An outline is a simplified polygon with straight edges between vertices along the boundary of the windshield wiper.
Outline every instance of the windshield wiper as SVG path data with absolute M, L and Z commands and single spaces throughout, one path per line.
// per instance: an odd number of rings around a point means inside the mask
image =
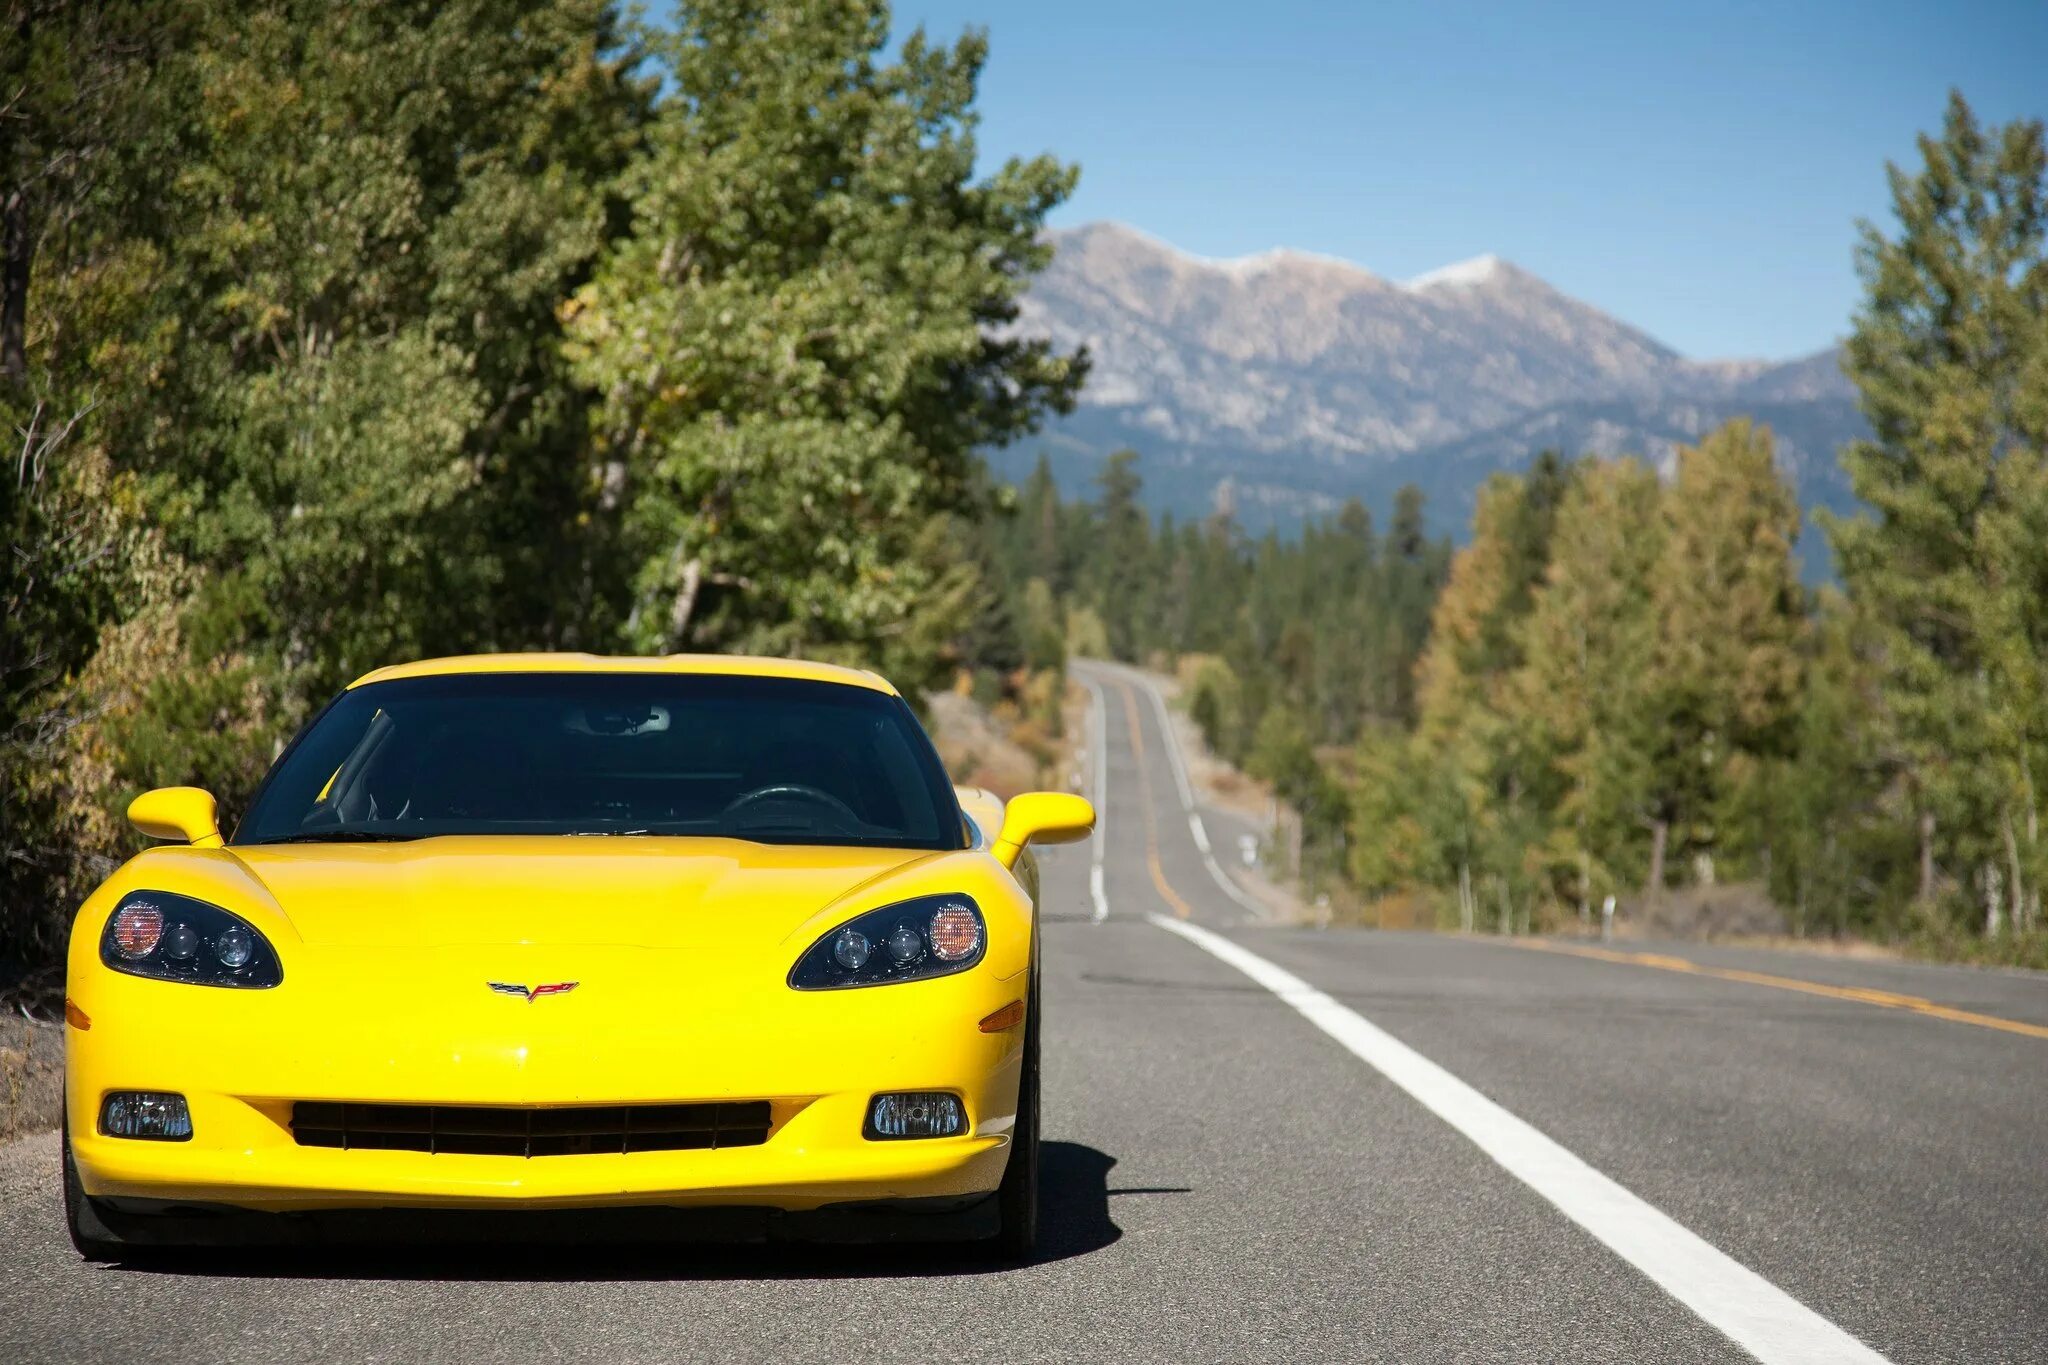
M 385 842 L 413 841 L 427 836 L 413 834 L 379 831 L 338 829 L 330 831 L 301 833 L 254 841 L 259 845 L 300 843 Z

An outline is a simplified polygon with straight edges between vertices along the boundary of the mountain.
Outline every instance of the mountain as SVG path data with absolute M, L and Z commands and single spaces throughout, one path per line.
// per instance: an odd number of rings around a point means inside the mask
M 1476 490 L 1494 470 L 1517 468 L 1541 450 L 1641 454 L 1660 464 L 1730 415 L 1767 420 L 1780 437 L 1780 458 L 1808 506 L 1849 504 L 1833 449 L 1864 429 L 1833 350 L 1784 363 L 1688 360 L 1644 333 L 1495 256 L 1485 256 L 1393 282 L 1350 262 L 1285 249 L 1227 261 L 1195 257 L 1125 225 L 1100 223 L 1054 234 L 1057 256 L 1026 296 L 1016 330 L 1090 350 L 1094 370 L 1076 413 L 996 458 L 998 473 L 1021 478 L 1043 449 L 1066 487 L 1080 487 L 1106 453 L 1127 445 L 1140 450 L 1152 502 L 1186 517 L 1227 502 L 1250 528 L 1287 527 L 1356 495 L 1382 507 L 1398 485 L 1413 481 L 1429 492 L 1432 523 L 1461 533 Z

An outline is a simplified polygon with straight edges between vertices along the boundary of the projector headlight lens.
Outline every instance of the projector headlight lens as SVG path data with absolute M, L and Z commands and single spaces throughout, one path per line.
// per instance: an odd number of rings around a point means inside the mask
M 890 957 L 900 966 L 907 966 L 915 962 L 925 951 L 924 935 L 918 927 L 906 922 L 897 925 L 888 935 L 886 944 Z
M 867 937 L 858 930 L 849 926 L 841 929 L 834 939 L 832 954 L 833 960 L 841 967 L 851 972 L 858 972 L 867 962 L 871 954 L 871 946 Z
M 247 965 L 253 954 L 254 948 L 252 936 L 248 930 L 237 924 L 225 928 L 214 941 L 213 951 L 220 963 L 231 970 L 239 969 Z
M 272 945 L 252 925 L 223 908 L 187 896 L 157 891 L 131 892 L 110 917 L 102 937 L 101 957 L 106 966 L 127 974 L 197 985 L 260 989 L 277 986 L 282 980 L 282 965 Z
M 969 896 L 953 894 L 917 898 L 867 912 L 824 935 L 799 958 L 788 977 L 793 989 L 811 990 L 891 984 L 948 975 L 970 969 L 984 957 L 986 946 L 986 927 L 977 905 Z
M 172 961 L 183 962 L 192 958 L 198 949 L 199 937 L 189 925 L 180 922 L 172 926 L 164 938 L 162 949 L 164 956 Z

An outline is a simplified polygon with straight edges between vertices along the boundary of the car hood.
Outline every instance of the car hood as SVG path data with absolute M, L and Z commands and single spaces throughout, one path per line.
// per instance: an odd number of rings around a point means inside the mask
M 780 941 L 838 902 L 932 860 L 958 855 L 913 850 L 766 845 L 730 839 L 555 837 L 441 837 L 392 844 L 240 846 L 231 850 L 308 944 L 342 947 L 432 948 L 467 945 L 600 946 L 742 950 Z M 878 885 L 852 912 L 883 901 L 887 891 Z

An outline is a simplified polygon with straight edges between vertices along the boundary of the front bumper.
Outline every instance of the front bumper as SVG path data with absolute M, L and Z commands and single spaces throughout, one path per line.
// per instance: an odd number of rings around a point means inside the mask
M 473 982 L 461 1018 L 354 1017 L 346 1027 L 314 1011 L 315 992 L 269 991 L 211 990 L 101 972 L 71 987 L 92 1026 L 68 1031 L 67 1096 L 70 1137 L 84 1193 L 118 1207 L 258 1210 L 747 1208 L 799 1214 L 857 1202 L 922 1201 L 964 1205 L 998 1188 L 1009 1156 L 1024 1032 L 980 1033 L 976 1021 L 1020 996 L 1026 974 L 1005 981 L 977 973 L 862 991 L 786 994 L 765 1014 L 758 1000 L 708 1001 L 685 1021 L 619 1007 L 594 988 L 535 1006 L 489 997 Z M 701 1150 L 518 1156 L 298 1146 L 289 1123 L 297 1100 L 521 1106 L 676 1103 L 764 1099 L 771 1103 L 771 1131 L 761 1145 Z M 872 1095 L 891 1090 L 949 1090 L 963 1097 L 970 1127 L 962 1137 L 870 1142 L 861 1133 Z M 175 1091 L 187 1096 L 195 1133 L 182 1143 L 111 1138 L 96 1131 L 101 1098 L 111 1090 Z
M 764 1145 L 725 1149 L 527 1157 L 301 1147 L 291 1138 L 287 1114 L 232 1096 L 188 1092 L 196 1135 L 188 1142 L 140 1141 L 99 1136 L 89 1101 L 72 1116 L 73 1149 L 84 1190 L 96 1198 L 281 1211 L 351 1208 L 554 1208 L 747 1206 L 794 1211 L 847 1202 L 972 1196 L 996 1189 L 1008 1159 L 1009 1133 L 982 1124 L 960 1138 L 875 1143 L 859 1136 L 869 1097 L 865 1092 L 774 1102 L 779 1118 Z

